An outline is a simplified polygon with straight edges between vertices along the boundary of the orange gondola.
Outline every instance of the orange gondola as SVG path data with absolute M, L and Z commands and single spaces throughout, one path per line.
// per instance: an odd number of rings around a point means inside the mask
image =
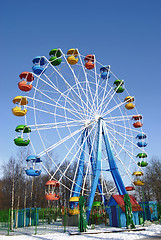
M 33 84 L 27 84 L 27 82 L 25 81 L 20 81 L 18 84 L 19 89 L 22 91 L 23 91 L 27 92 L 31 90 L 33 86 L 31 85 Z
M 125 187 L 126 191 L 131 191 L 135 190 L 134 186 L 129 186 Z
M 85 62 L 85 67 L 89 70 L 93 69 L 95 66 L 95 62 L 94 64 L 95 59 L 94 55 L 87 55 L 84 59 L 84 60 L 86 63 Z
M 32 82 L 34 79 L 34 77 L 32 73 L 28 72 L 24 71 L 26 72 L 23 72 L 19 75 L 20 79 L 26 79 L 27 82 Z
M 46 185 L 45 199 L 51 201 L 59 200 L 60 196 L 61 195 L 57 194 L 57 190 L 56 187 L 57 189 L 60 185 L 61 184 L 57 181 L 51 180 L 47 182 L 46 181 L 45 187 Z
M 133 118 L 131 119 L 136 120 L 141 120 L 142 119 L 142 115 L 135 115 L 131 117 Z
M 33 86 L 32 85 L 30 82 L 32 82 L 34 79 L 34 77 L 32 73 L 27 72 L 23 72 L 18 76 L 23 80 L 19 82 L 18 85 L 19 89 L 22 91 L 23 91 L 27 92 L 31 90 Z
M 133 122 L 133 126 L 136 128 L 142 127 L 143 125 L 144 124 L 138 121 L 134 123 Z
M 137 121 L 133 123 L 133 125 L 135 128 L 139 128 L 143 126 L 143 124 L 141 120 L 142 120 L 142 115 L 134 115 L 133 117 L 132 115 L 132 120 Z

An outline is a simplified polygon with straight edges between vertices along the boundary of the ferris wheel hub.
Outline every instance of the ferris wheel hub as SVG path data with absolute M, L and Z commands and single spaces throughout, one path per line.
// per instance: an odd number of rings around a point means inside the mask
M 96 114 L 95 117 L 95 121 L 98 122 L 101 117 L 99 114 Z

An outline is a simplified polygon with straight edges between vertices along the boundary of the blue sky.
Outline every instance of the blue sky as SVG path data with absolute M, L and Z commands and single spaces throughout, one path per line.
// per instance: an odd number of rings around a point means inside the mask
M 136 100 L 137 108 L 144 118 L 144 130 L 148 136 L 148 145 L 147 150 L 149 157 L 156 156 L 161 157 L 161 112 L 160 108 L 161 96 L 161 79 L 160 75 L 161 63 L 161 0 L 156 0 L 152 1 L 146 0 L 125 1 L 115 0 L 93 1 L 89 0 L 73 1 L 69 1 L 63 0 L 59 1 L 47 0 L 49 1 L 35 0 L 22 1 L 17 0 L 13 1 L 3 0 L 1 4 L 0 15 L 0 33 L 1 39 L 0 50 L 1 72 L 0 70 L 1 86 L 0 90 L 1 98 L 1 130 L 0 139 L 1 143 L 0 160 L 0 168 L 11 156 L 16 154 L 16 148 L 13 142 L 15 135 L 14 129 L 19 123 L 15 116 L 10 112 L 13 106 L 12 99 L 21 93 L 17 86 L 19 79 L 19 74 L 24 71 L 31 71 L 33 57 L 40 55 L 48 56 L 49 51 L 54 48 L 61 48 L 65 53 L 71 48 L 78 48 L 83 55 L 91 53 L 96 55 L 97 59 L 104 64 L 110 64 L 114 73 L 122 79 L 126 80 L 126 87 L 131 94 L 135 96 Z

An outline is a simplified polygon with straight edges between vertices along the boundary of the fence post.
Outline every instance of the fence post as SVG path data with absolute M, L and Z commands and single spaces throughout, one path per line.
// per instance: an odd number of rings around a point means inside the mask
M 144 200 L 144 207 L 145 211 L 144 209 L 145 213 L 145 222 L 147 219 L 146 210 L 147 206 L 145 205 L 147 205 Z
M 146 207 L 145 200 L 144 191 L 142 189 L 143 202 L 144 206 L 144 210 L 145 222 L 147 220 L 146 213 Z
M 8 221 L 8 234 L 9 236 L 10 226 L 10 210 L 9 208 Z
M 35 232 L 35 236 L 37 233 L 37 207 L 36 209 L 36 219 Z
M 64 232 L 66 232 L 66 208 L 64 206 Z
M 118 204 L 118 212 L 119 222 L 119 226 L 121 229 L 121 225 L 120 214 L 120 209 Z
M 21 227 L 25 226 L 24 225 L 23 220 L 24 220 L 23 215 L 24 217 L 24 209 L 21 209 L 21 224 L 22 222 Z
M 157 210 L 158 220 L 158 222 L 161 216 L 161 206 L 158 202 L 157 204 Z
M 141 215 L 142 214 L 143 221 L 143 225 L 144 227 L 145 216 L 144 209 L 143 202 L 140 204 L 142 209 Z
M 96 225 L 95 224 L 94 213 L 94 212 L 93 208 L 92 210 L 92 224 Z
M 24 222 L 23 220 L 23 226 L 26 227 L 26 208 L 24 208 L 24 213 L 23 218 Z

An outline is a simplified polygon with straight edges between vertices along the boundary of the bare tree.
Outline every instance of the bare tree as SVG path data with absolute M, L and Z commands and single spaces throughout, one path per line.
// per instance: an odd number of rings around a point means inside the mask
M 149 161 L 149 165 L 146 167 L 144 179 L 145 183 L 143 186 L 136 187 L 136 189 L 135 194 L 138 201 L 151 201 L 155 200 L 159 203 L 161 203 L 161 160 L 156 157 L 154 157 Z
M 20 205 L 21 188 L 22 187 L 21 182 L 21 180 L 20 180 L 22 176 L 22 167 L 23 155 L 23 151 L 24 150 L 20 149 L 20 159 L 19 163 L 20 161 L 18 172 L 17 176 L 18 174 L 18 188 L 17 190 L 18 194 L 17 199 L 16 214 L 16 219 L 15 228 L 19 227 L 18 226 L 18 212 Z
M 25 184 L 25 188 L 24 201 L 24 228 L 26 225 L 26 205 L 27 191 L 28 179 L 26 176 Z
M 151 195 L 150 196 L 152 200 L 157 200 L 160 204 L 161 200 L 161 160 L 155 157 L 154 156 L 150 162 L 149 166 L 147 168 L 146 175 L 146 179 L 147 186 L 145 190 L 145 194 Z M 150 188 L 151 192 L 149 194 L 149 190 Z

